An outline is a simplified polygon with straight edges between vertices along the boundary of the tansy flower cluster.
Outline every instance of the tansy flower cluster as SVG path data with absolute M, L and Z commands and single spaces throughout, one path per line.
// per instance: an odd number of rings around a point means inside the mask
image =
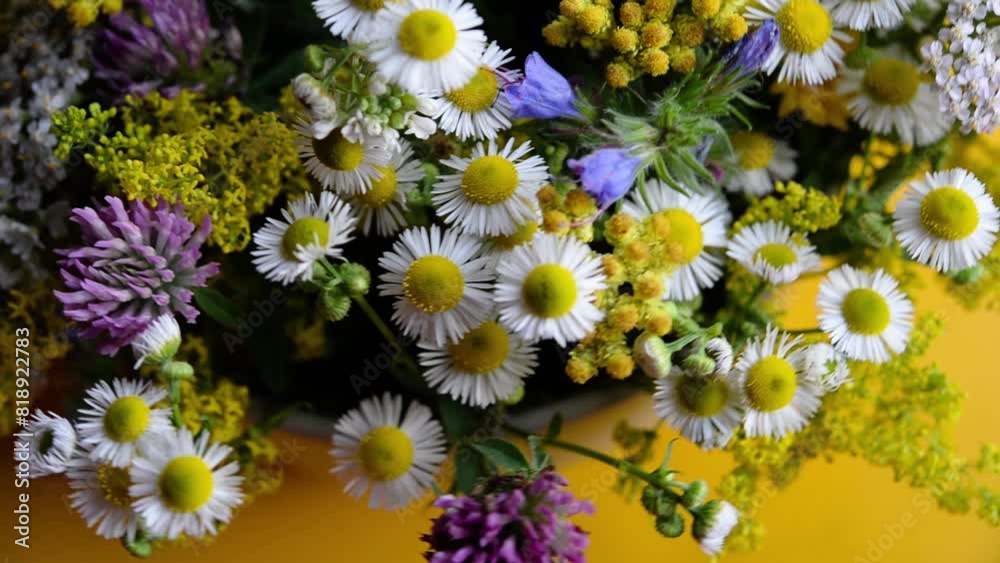
M 545 27 L 541 33 L 549 44 L 558 47 L 580 46 L 594 51 L 607 50 L 614 56 L 605 69 L 605 80 L 612 88 L 623 88 L 643 76 L 662 76 L 671 71 L 680 74 L 690 73 L 696 66 L 697 48 L 707 41 L 715 41 L 723 44 L 736 42 L 746 34 L 748 25 L 743 13 L 746 3 L 742 0 L 699 0 L 679 8 L 675 0 L 626 1 L 616 6 L 609 1 L 562 0 L 559 5 L 560 16 Z

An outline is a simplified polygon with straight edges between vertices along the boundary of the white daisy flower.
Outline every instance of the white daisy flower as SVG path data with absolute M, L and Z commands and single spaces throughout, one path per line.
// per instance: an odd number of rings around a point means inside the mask
M 433 188 L 432 199 L 439 216 L 462 231 L 481 236 L 509 235 L 515 233 L 519 227 L 537 217 L 535 194 L 548 180 L 547 164 L 540 156 L 530 155 L 532 148 L 529 140 L 515 147 L 513 137 L 500 149 L 492 138 L 486 146 L 479 144 L 473 151 L 471 158 L 452 157 L 440 163 L 457 171 L 455 174 L 443 174 Z
M 295 141 L 297 151 L 307 171 L 326 189 L 331 189 L 344 196 L 360 194 L 370 189 L 372 183 L 382 177 L 382 170 L 390 160 L 393 153 L 382 137 L 377 135 L 359 134 L 360 139 L 353 141 L 347 138 L 341 130 L 336 130 L 319 139 L 313 137 L 311 128 L 303 121 L 294 126 L 298 136 Z
M 167 391 L 146 381 L 115 379 L 110 385 L 104 381 L 100 381 L 88 390 L 84 399 L 89 408 L 81 409 L 77 429 L 80 443 L 86 447 L 95 461 L 108 462 L 116 467 L 127 467 L 143 444 L 151 438 L 171 430 L 168 408 L 154 408 L 155 405 L 167 397 Z
M 814 247 L 809 244 L 805 236 L 795 237 L 788 226 L 774 220 L 761 223 L 754 223 L 743 228 L 730 240 L 727 255 L 754 274 L 772 284 L 779 285 L 791 283 L 804 273 L 818 269 L 821 261 Z
M 394 0 L 314 0 L 312 4 L 317 15 L 323 20 L 333 35 L 341 37 L 350 42 L 363 40 L 370 35 L 378 13 L 388 4 Z
M 740 192 L 754 196 L 763 196 L 773 191 L 775 182 L 790 180 L 797 171 L 796 162 L 797 152 L 787 143 L 757 132 L 736 132 L 729 137 L 740 169 L 724 177 L 723 184 L 729 192 Z
M 881 135 L 897 134 L 903 144 L 929 145 L 943 138 L 951 129 L 951 119 L 938 109 L 938 99 L 932 85 L 921 81 L 919 65 L 899 49 L 891 49 L 883 53 L 863 70 L 845 69 L 837 88 L 839 93 L 848 100 L 847 105 L 852 117 L 863 128 Z
M 157 318 L 133 341 L 131 345 L 136 361 L 133 369 L 137 369 L 146 361 L 152 365 L 161 364 L 172 359 L 176 355 L 181 343 L 181 334 L 179 325 L 171 313 L 166 313 Z
M 726 501 L 718 500 L 712 500 L 696 509 L 696 516 L 692 528 L 692 532 L 702 550 L 710 556 L 717 556 L 722 550 L 726 540 L 738 522 L 741 513 L 734 506 Z
M 73 458 L 66 471 L 70 488 L 74 491 L 69 496 L 70 504 L 81 516 L 90 528 L 96 528 L 97 535 L 106 539 L 126 538 L 133 541 L 139 528 L 139 517 L 132 507 L 133 499 L 129 492 L 132 481 L 127 467 L 116 467 L 109 463 L 94 461 L 87 453 Z
M 407 197 L 425 176 L 419 160 L 413 158 L 413 151 L 409 143 L 404 140 L 400 140 L 389 161 L 385 167 L 377 167 L 382 174 L 380 179 L 372 181 L 370 189 L 364 193 L 350 200 L 359 216 L 359 228 L 366 236 L 371 232 L 373 224 L 378 235 L 384 237 L 394 235 L 408 224 L 405 215 L 407 208 Z
M 593 254 L 588 246 L 574 237 L 546 233 L 536 236 L 532 242 L 517 247 L 505 254 L 497 266 L 497 277 L 495 299 L 500 311 L 500 322 L 506 329 L 531 343 L 544 339 L 553 339 L 561 346 L 581 339 L 594 330 L 596 323 L 603 319 L 603 313 L 595 305 L 597 292 L 606 288 L 601 259 Z
M 722 375 L 728 375 L 733 368 L 734 352 L 732 346 L 725 337 L 716 337 L 708 340 L 705 345 L 705 351 L 716 363 L 715 373 Z
M 509 332 L 495 321 L 487 321 L 467 332 L 457 342 L 438 345 L 427 343 L 419 344 L 424 350 L 419 355 L 419 363 L 425 368 L 424 377 L 432 388 L 465 404 L 481 408 L 509 398 L 518 390 L 537 364 L 537 347 L 523 343 L 518 336 Z
M 352 232 L 357 220 L 353 215 L 350 206 L 328 191 L 322 191 L 318 202 L 311 193 L 291 202 L 286 210 L 282 210 L 282 218 L 268 218 L 266 224 L 254 234 L 255 249 L 251 252 L 256 269 L 268 279 L 286 285 L 299 281 L 312 280 L 314 263 L 324 257 L 336 259 L 342 258 L 343 246 L 353 238 Z
M 49 413 L 39 410 L 35 410 L 24 430 L 32 435 L 28 441 L 29 451 L 29 460 L 19 459 L 16 453 L 14 458 L 16 462 L 29 461 L 29 478 L 36 478 L 61 473 L 67 469 L 67 465 L 74 456 L 77 444 L 77 434 L 72 425 L 68 420 L 53 413 Z
M 387 271 L 380 276 L 380 295 L 395 297 L 393 320 L 403 329 L 404 333 L 438 345 L 457 340 L 469 330 L 479 325 L 491 315 L 493 307 L 489 290 L 494 277 L 492 261 L 482 254 L 482 247 L 477 239 L 453 230 L 432 226 L 428 228 L 412 228 L 403 232 L 392 248 L 379 259 L 379 265 Z
M 805 348 L 804 355 L 804 369 L 806 377 L 821 385 L 828 392 L 835 391 L 851 380 L 847 359 L 829 344 L 824 342 L 810 345 Z
M 780 39 L 761 69 L 768 74 L 772 74 L 780 68 L 777 78 L 779 82 L 793 83 L 820 84 L 836 76 L 838 67 L 843 62 L 844 52 L 840 43 L 846 43 L 851 38 L 843 32 L 834 29 L 834 23 L 827 6 L 816 0 L 762 0 L 747 9 L 746 19 L 752 22 L 761 22 L 773 18 L 779 27 Z
M 791 336 L 769 326 L 764 336 L 755 338 L 747 343 L 733 371 L 746 413 L 744 423 L 745 432 L 748 437 L 769 436 L 776 438 L 799 431 L 806 426 L 819 407 L 824 389 L 806 376 L 804 351 L 800 346 L 803 338 Z
M 478 69 L 471 79 L 460 88 L 436 94 L 437 110 L 433 116 L 444 131 L 456 135 L 460 140 L 473 139 L 494 139 L 499 132 L 510 128 L 513 108 L 506 96 L 500 95 L 501 87 L 518 79 L 521 73 L 503 68 L 503 65 L 513 60 L 509 49 L 502 49 L 494 42 L 490 42 L 483 54 Z
M 333 472 L 345 485 L 345 493 L 358 499 L 370 490 L 369 508 L 397 509 L 422 496 L 435 482 L 435 477 L 447 455 L 446 442 L 441 424 L 434 419 L 429 408 L 417 402 L 412 402 L 404 413 L 402 397 L 386 393 L 380 398 L 364 399 L 358 407 L 344 414 L 336 423 L 333 435 L 333 448 L 330 453 L 334 460 Z
M 819 328 L 828 335 L 835 349 L 851 359 L 879 363 L 889 362 L 892 353 L 899 354 L 905 350 L 911 332 L 914 307 L 910 300 L 901 292 L 895 279 L 882 270 L 870 273 L 846 265 L 830 272 L 820 285 L 817 303 L 819 310 Z
M 1000 213 L 984 185 L 972 173 L 960 168 L 929 173 L 923 179 L 913 182 L 895 207 L 893 228 L 903 248 L 916 260 L 943 272 L 961 270 L 975 265 L 990 252 L 996 240 L 1000 219 Z
M 144 529 L 152 535 L 175 540 L 181 533 L 197 538 L 216 534 L 217 525 L 227 523 L 232 519 L 233 510 L 241 504 L 244 498 L 240 488 L 243 479 L 239 474 L 239 465 L 236 461 L 225 462 L 232 452 L 232 447 L 219 443 L 209 443 L 209 433 L 204 431 L 196 441 L 188 429 L 186 427 L 159 436 L 154 447 L 145 448 L 140 456 L 136 458 L 130 470 L 132 483 L 128 492 L 135 500 L 132 507 L 140 517 Z
M 713 192 L 684 194 L 658 181 L 647 181 L 648 207 L 639 190 L 635 190 L 622 206 L 622 211 L 640 219 L 651 214 L 662 214 L 670 221 L 671 233 L 667 242 L 678 245 L 680 263 L 669 279 L 664 299 L 686 301 L 696 298 L 704 289 L 712 287 L 723 275 L 722 260 L 712 249 L 724 249 L 727 245 L 726 230 L 731 219 L 726 200 L 720 194 Z
M 830 11 L 836 23 L 858 31 L 872 29 L 893 29 L 903 22 L 904 15 L 909 12 L 915 0 L 830 0 Z
M 669 425 L 686 438 L 704 449 L 711 449 L 724 447 L 742 420 L 739 394 L 732 386 L 731 380 L 723 374 L 717 373 L 706 376 L 674 366 L 668 375 L 656 382 L 656 391 L 653 396 L 655 412 Z
M 471 80 L 479 68 L 486 42 L 485 33 L 475 28 L 483 23 L 472 5 L 458 0 L 400 0 L 390 4 L 378 14 L 368 39 L 367 57 L 387 79 L 412 92 L 445 91 L 461 88 Z

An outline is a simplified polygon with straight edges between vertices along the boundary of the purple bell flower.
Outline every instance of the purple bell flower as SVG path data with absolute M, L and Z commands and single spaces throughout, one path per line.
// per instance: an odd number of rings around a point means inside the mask
M 528 55 L 525 64 L 525 78 L 505 86 L 504 93 L 514 109 L 513 118 L 528 118 L 549 119 L 561 117 L 583 117 L 575 105 L 576 95 L 567 79 L 546 63 L 536 51 Z
M 516 474 L 496 477 L 479 486 L 468 496 L 442 495 L 434 504 L 445 511 L 433 521 L 431 532 L 422 538 L 431 546 L 425 556 L 430 563 L 459 563 L 466 562 L 489 563 L 548 563 L 556 561 L 571 563 L 585 563 L 584 551 L 589 543 L 588 535 L 567 518 L 579 514 L 593 514 L 594 508 L 589 502 L 577 500 L 566 488 L 567 480 L 550 468 L 533 477 Z
M 749 75 L 758 72 L 771 55 L 780 37 L 780 31 L 774 19 L 769 19 L 764 21 L 758 29 L 746 35 L 733 45 L 723 58 L 723 62 L 728 62 L 727 69 L 727 74 L 736 74 L 737 78 Z
M 106 196 L 107 205 L 96 208 L 74 208 L 71 220 L 81 226 L 83 246 L 55 251 L 62 256 L 60 274 L 69 291 L 54 291 L 55 296 L 63 303 L 64 315 L 77 323 L 82 338 L 96 339 L 98 351 L 112 356 L 120 348 L 129 344 L 163 313 L 176 313 L 192 323 L 199 313 L 190 303 L 193 296 L 191 288 L 204 287 L 208 278 L 218 274 L 219 264 L 214 262 L 199 266 L 200 248 L 211 230 L 211 220 L 207 215 L 197 229 L 185 216 L 182 204 L 171 206 L 162 201 L 153 209 L 137 199 L 126 204 L 119 198 Z
M 629 155 L 628 150 L 620 148 L 605 148 L 599 149 L 580 159 L 569 159 L 566 164 L 579 176 L 584 191 L 594 198 L 597 202 L 599 207 L 603 209 L 623 197 L 633 185 L 637 171 L 642 162 L 641 158 Z

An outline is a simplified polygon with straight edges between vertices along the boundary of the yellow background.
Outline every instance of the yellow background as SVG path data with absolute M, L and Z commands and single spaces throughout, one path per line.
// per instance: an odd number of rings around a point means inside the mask
M 763 549 L 756 553 L 730 555 L 731 562 L 808 563 L 1000 563 L 1000 532 L 971 515 L 957 517 L 934 508 L 925 511 L 927 496 L 892 481 L 891 471 L 843 456 L 832 463 L 812 461 L 793 485 L 770 498 L 759 513 L 769 532 Z M 286 484 L 278 494 L 263 497 L 241 512 L 229 528 L 209 548 L 196 551 L 170 550 L 154 555 L 157 562 L 221 561 L 246 563 L 286 561 L 373 562 L 418 562 L 424 546 L 419 538 L 428 528 L 428 512 L 420 510 L 406 516 L 367 510 L 361 503 L 345 497 L 329 470 L 328 441 L 278 433 L 277 442 L 286 450 Z M 962 311 L 927 275 L 928 289 L 917 294 L 918 311 L 936 311 L 947 319 L 947 331 L 933 346 L 929 355 L 969 394 L 955 435 L 959 452 L 975 460 L 983 441 L 998 441 L 1000 378 L 997 359 L 1000 313 Z M 593 541 L 587 555 L 592 563 L 664 561 L 698 562 L 706 560 L 688 535 L 671 541 L 656 534 L 649 518 L 639 505 L 626 503 L 610 489 L 615 472 L 595 462 L 560 456 L 558 463 L 575 491 L 596 501 L 597 515 L 578 519 Z M 48 478 L 32 484 L 32 528 L 30 552 L 12 546 L 11 513 L 14 497 L 9 478 L 3 477 L 3 552 L 12 562 L 85 563 L 130 560 L 117 543 L 100 539 L 87 530 L 82 520 L 63 503 L 68 489 L 62 478 Z M 568 425 L 564 437 L 608 448 L 612 423 L 625 415 L 636 421 L 652 421 L 648 397 L 637 397 Z M 715 484 L 731 465 L 727 454 L 705 453 L 681 440 L 673 458 L 688 480 L 702 477 Z M 797 289 L 795 313 L 787 320 L 790 327 L 814 326 L 815 282 Z M 674 433 L 668 430 L 662 438 L 661 449 Z M 885 551 L 873 547 L 881 540 Z

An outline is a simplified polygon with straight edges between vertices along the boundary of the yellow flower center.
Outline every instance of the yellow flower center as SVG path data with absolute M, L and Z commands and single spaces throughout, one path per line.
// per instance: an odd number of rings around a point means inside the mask
M 173 459 L 163 468 L 158 483 L 161 498 L 168 508 L 174 512 L 187 513 L 196 511 L 210 499 L 214 485 L 214 479 L 211 469 L 199 456 L 184 456 Z
M 382 426 L 372 430 L 361 440 L 359 454 L 361 462 L 367 477 L 373 480 L 382 482 L 394 480 L 406 474 L 412 464 L 414 456 L 414 446 L 409 436 L 400 428 L 393 426 Z
M 117 442 L 124 443 L 132 442 L 144 434 L 149 424 L 151 412 L 149 407 L 143 399 L 137 396 L 127 396 L 115 400 L 108 408 L 103 418 L 103 426 L 108 437 Z
M 796 263 L 798 258 L 796 253 L 792 248 L 785 244 L 775 243 L 769 243 L 760 247 L 754 254 L 754 261 L 761 259 L 773 267 L 778 268 Z
M 979 213 L 973 198 L 965 192 L 952 186 L 947 186 L 936 189 L 925 195 L 921 203 L 920 212 L 920 219 L 923 226 L 930 234 L 940 239 L 949 240 L 959 240 L 964 239 L 972 234 L 978 226 L 979 220 Z
M 790 0 L 776 13 L 776 20 L 780 30 L 780 39 L 785 48 L 791 51 L 799 53 L 811 53 L 820 49 L 831 37 L 833 28 L 831 16 L 823 6 L 815 0 Z
M 678 399 L 689 413 L 704 417 L 710 417 L 716 415 L 727 405 L 729 398 L 729 390 L 724 381 L 714 378 L 690 377 L 679 377 L 675 388 Z
M 536 221 L 532 221 L 519 226 L 513 234 L 504 236 L 495 236 L 490 239 L 499 248 L 505 250 L 510 250 L 522 244 L 529 242 L 534 236 L 538 229 L 539 225 Z
M 764 169 L 773 159 L 775 148 L 774 142 L 767 136 L 759 133 L 747 132 L 732 134 L 731 141 L 738 157 L 740 166 L 745 170 L 753 170 Z
M 460 341 L 449 345 L 449 353 L 455 366 L 462 371 L 479 375 L 485 375 L 500 367 L 508 355 L 510 347 L 510 340 L 508 334 L 498 323 L 490 321 L 483 324 L 464 335 Z
M 335 131 L 322 139 L 313 139 L 312 142 L 315 155 L 320 162 L 329 168 L 338 171 L 350 171 L 359 167 L 364 157 L 364 148 L 362 144 L 352 142 L 343 137 L 339 131 Z
M 881 105 L 907 105 L 917 95 L 919 84 L 919 76 L 917 67 L 905 61 L 893 58 L 883 58 L 869 65 L 864 74 L 863 81 L 863 88 L 870 97 Z
M 850 291 L 845 297 L 841 306 L 842 314 L 850 331 L 856 334 L 867 335 L 881 334 L 888 326 L 890 322 L 890 311 L 887 301 L 876 291 L 866 288 L 858 288 Z
M 383 167 L 375 165 L 375 169 L 382 173 L 382 178 L 372 181 L 370 189 L 358 198 L 363 205 L 369 208 L 379 209 L 385 206 L 395 199 L 397 192 L 397 176 L 395 170 L 389 167 Z
M 543 264 L 538 266 L 527 275 L 522 286 L 522 298 L 526 307 L 536 316 L 544 318 L 553 318 L 562 316 L 571 310 L 577 298 L 577 286 L 573 274 L 566 268 L 557 264 Z
M 437 10 L 429 9 L 421 9 L 413 12 L 406 17 L 401 24 L 398 33 L 398 44 L 403 51 L 416 58 L 426 61 L 438 60 L 448 54 L 454 47 L 457 41 L 457 29 L 448 15 Z
M 676 245 L 680 250 L 679 264 L 683 265 L 691 262 L 703 251 L 703 232 L 700 224 L 691 213 L 682 209 L 668 209 L 658 213 L 669 225 L 669 231 L 664 241 L 667 245 Z
M 128 468 L 122 468 L 114 467 L 109 464 L 102 464 L 97 467 L 96 473 L 97 477 L 97 484 L 103 498 L 108 502 L 117 507 L 123 508 L 130 507 L 132 503 L 132 499 L 129 494 L 128 490 L 131 483 Z
M 491 107 L 496 100 L 499 90 L 499 82 L 491 69 L 484 67 L 480 67 L 477 72 L 469 82 L 461 88 L 448 92 L 445 97 L 463 112 L 476 113 L 483 111 Z
M 296 260 L 295 254 L 297 250 L 317 243 L 324 248 L 329 242 L 329 225 L 324 221 L 315 217 L 304 217 L 293 222 L 288 228 L 282 237 L 281 244 L 281 254 L 287 260 Z
M 518 183 L 518 174 L 514 164 L 505 158 L 495 155 L 488 155 L 477 158 L 470 163 L 463 174 L 461 188 L 467 199 L 477 204 L 484 205 L 493 205 L 505 201 L 515 193 Z
M 403 289 L 406 296 L 418 309 L 426 313 L 436 313 L 453 309 L 461 300 L 464 293 L 464 277 L 459 267 L 452 261 L 445 257 L 437 255 L 428 255 L 415 260 L 408 269 L 403 280 Z
M 752 408 L 758 411 L 770 412 L 783 408 L 791 402 L 797 387 L 797 375 L 791 364 L 786 360 L 777 356 L 768 356 L 755 363 L 748 371 L 745 384 L 745 391 Z
M 381 9 L 385 6 L 386 2 L 385 0 L 351 0 L 351 3 L 359 9 L 370 12 L 375 12 Z

